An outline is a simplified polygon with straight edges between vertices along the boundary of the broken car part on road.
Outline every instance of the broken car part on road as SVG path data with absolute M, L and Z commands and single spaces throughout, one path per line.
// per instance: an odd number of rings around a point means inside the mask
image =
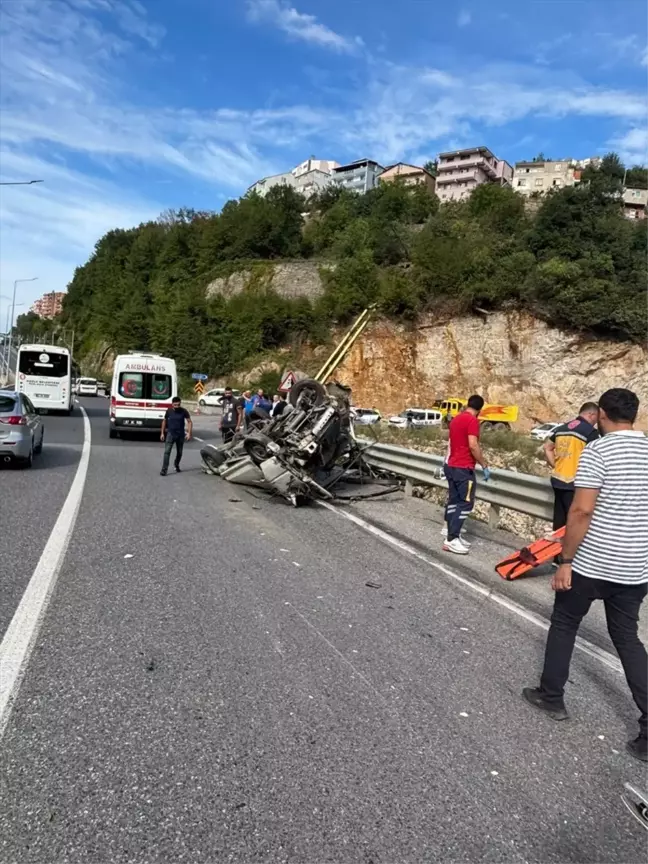
M 350 389 L 336 383 L 326 386 L 314 379 L 303 379 L 294 385 L 289 394 L 291 409 L 274 419 L 258 408 L 253 411 L 247 431 L 239 431 L 231 442 L 220 445 L 207 445 L 200 450 L 205 473 L 219 476 L 230 482 L 264 489 L 282 496 L 294 505 L 309 499 L 331 500 L 374 496 L 396 490 L 401 486 L 397 480 L 386 481 L 383 474 L 370 467 L 363 458 L 363 452 L 370 446 L 355 440 L 351 420 Z M 358 483 L 364 487 L 361 494 L 357 487 Z

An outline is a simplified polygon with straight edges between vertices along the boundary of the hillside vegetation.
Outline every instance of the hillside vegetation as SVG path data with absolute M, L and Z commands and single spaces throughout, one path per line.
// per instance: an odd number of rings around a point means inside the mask
M 646 334 L 647 235 L 644 224 L 623 218 L 618 199 L 623 167 L 612 153 L 598 170 L 587 169 L 582 184 L 554 192 L 538 202 L 533 215 L 513 190 L 487 185 L 479 187 L 467 202 L 441 205 L 423 189 L 389 183 L 361 196 L 334 188 L 307 202 L 290 188 L 276 187 L 264 198 L 252 195 L 227 203 L 220 214 L 180 210 L 130 230 L 114 229 L 99 240 L 88 262 L 76 270 L 65 301 L 62 324 L 76 328 L 80 357 L 102 343 L 121 353 L 130 349 L 152 350 L 175 357 L 183 374 L 199 369 L 212 375 L 227 374 L 261 351 L 301 340 L 326 341 L 333 323 L 344 322 L 372 302 L 384 316 L 414 321 L 420 313 L 437 310 L 445 315 L 517 305 L 558 325 L 640 341 Z M 205 296 L 207 284 L 255 261 L 306 258 L 321 262 L 325 292 L 318 300 L 280 298 L 276 293 L 251 287 L 231 298 Z M 30 315 L 18 319 L 22 336 L 36 335 L 42 323 Z

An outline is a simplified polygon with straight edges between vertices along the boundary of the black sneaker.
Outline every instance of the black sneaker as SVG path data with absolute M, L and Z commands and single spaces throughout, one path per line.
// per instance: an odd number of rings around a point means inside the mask
M 547 702 L 540 688 L 524 688 L 522 692 L 523 697 L 532 705 L 544 712 L 553 719 L 559 721 L 568 719 L 569 715 L 564 706 L 558 706 L 553 703 Z
M 648 762 L 648 738 L 643 736 L 639 736 L 635 739 L 627 742 L 626 747 L 627 752 L 637 759 L 644 762 Z
M 166 469 L 162 469 L 160 472 L 161 477 L 162 476 L 166 476 L 167 475 L 167 471 Z
M 175 473 L 181 473 L 181 468 L 178 466 L 174 466 Z

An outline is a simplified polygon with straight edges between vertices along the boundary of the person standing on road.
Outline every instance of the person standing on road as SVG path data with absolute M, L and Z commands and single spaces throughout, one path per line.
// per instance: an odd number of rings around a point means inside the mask
M 243 415 L 243 409 L 239 400 L 233 396 L 232 387 L 226 386 L 221 402 L 222 410 L 222 414 L 219 426 L 224 443 L 229 443 L 240 428 Z
M 444 472 L 449 488 L 445 516 L 447 527 L 446 539 L 443 544 L 443 549 L 457 554 L 467 554 L 470 546 L 460 535 L 466 519 L 474 507 L 476 486 L 475 479 L 475 467 L 478 462 L 483 468 L 484 480 L 488 481 L 490 474 L 479 443 L 480 427 L 478 416 L 484 404 L 484 399 L 478 395 L 472 395 L 468 400 L 466 409 L 452 420 L 449 427 L 449 452 L 444 467 Z
M 627 744 L 628 751 L 641 761 L 648 761 L 648 655 L 638 635 L 639 610 L 648 590 L 648 437 L 632 428 L 638 412 L 639 400 L 634 392 L 617 387 L 602 394 L 599 403 L 599 423 L 603 436 L 587 445 L 582 453 L 575 479 L 575 495 L 568 517 L 560 564 L 552 579 L 552 587 L 556 594 L 539 688 L 524 688 L 523 697 L 556 720 L 568 719 L 563 696 L 579 624 L 595 599 L 603 600 L 609 634 L 621 660 L 628 684 L 640 713 L 638 737 Z
M 191 441 L 193 426 L 191 416 L 187 410 L 181 406 L 181 398 L 177 396 L 172 398 L 172 407 L 167 410 L 163 419 L 160 438 L 165 444 L 162 468 L 160 472 L 161 476 L 167 475 L 171 453 L 174 445 L 176 449 L 174 465 L 176 474 L 181 472 L 180 463 L 183 452 L 184 441 Z M 187 423 L 187 429 L 185 432 L 185 423 Z
M 577 471 L 580 457 L 587 444 L 600 436 L 595 428 L 598 418 L 598 405 L 592 401 L 582 405 L 577 418 L 558 427 L 544 444 L 545 457 L 552 470 L 551 482 L 554 494 L 553 531 L 566 526 L 568 513 L 574 497 L 574 481 Z

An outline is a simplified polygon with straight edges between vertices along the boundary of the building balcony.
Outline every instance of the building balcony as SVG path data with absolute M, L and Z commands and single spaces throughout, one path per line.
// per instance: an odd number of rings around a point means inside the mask
M 439 177 L 448 172 L 455 172 L 459 169 L 475 169 L 482 170 L 490 179 L 494 179 L 498 176 L 495 168 L 484 156 L 474 156 L 467 159 L 458 159 L 448 163 L 441 162 L 438 167 Z

